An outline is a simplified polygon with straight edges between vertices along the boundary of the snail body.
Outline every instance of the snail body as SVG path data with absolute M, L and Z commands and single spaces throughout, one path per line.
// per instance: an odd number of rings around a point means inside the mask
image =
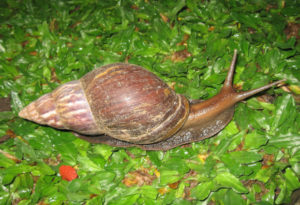
M 183 96 L 175 93 L 168 85 L 152 73 L 139 66 L 135 65 L 120 63 L 103 66 L 88 73 L 80 79 L 63 84 L 50 93 L 44 95 L 21 110 L 19 116 L 37 123 L 51 126 L 60 129 L 73 130 L 77 136 L 92 143 L 104 143 L 114 146 L 125 147 L 136 146 L 148 150 L 166 150 L 180 145 L 202 140 L 216 134 L 226 126 L 232 118 L 234 111 L 234 105 L 238 102 L 281 82 L 281 80 L 253 90 L 237 93 L 232 86 L 232 81 L 237 52 L 235 51 L 230 68 L 222 89 L 219 94 L 205 101 L 195 100 L 190 101 Z

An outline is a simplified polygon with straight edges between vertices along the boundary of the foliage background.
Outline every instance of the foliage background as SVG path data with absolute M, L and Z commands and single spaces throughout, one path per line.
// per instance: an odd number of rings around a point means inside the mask
M 12 111 L 2 112 L 0 119 L 0 136 L 8 135 L 12 138 L 0 144 L 0 204 L 187 204 L 277 204 L 288 203 L 293 190 L 300 188 L 300 130 L 299 100 L 300 88 L 300 33 L 300 2 L 291 0 L 263 1 L 242 1 L 228 0 L 218 1 L 168 0 L 164 1 L 134 0 L 123 1 L 69 0 L 61 1 L 8 0 L 0 2 L 0 96 L 12 98 Z M 273 88 L 237 105 L 233 121 L 215 137 L 165 152 L 159 151 L 144 151 L 137 148 L 117 148 L 99 144 L 93 145 L 76 138 L 70 133 L 35 124 L 17 117 L 18 111 L 24 106 L 63 83 L 79 78 L 92 69 L 112 62 L 127 62 L 140 65 L 154 72 L 177 91 L 192 99 L 206 99 L 219 92 L 235 48 L 239 53 L 234 82 L 238 90 L 248 90 L 279 79 L 286 79 L 286 85 L 279 88 Z M 62 164 L 74 166 L 80 177 L 70 182 L 62 180 L 57 171 Z

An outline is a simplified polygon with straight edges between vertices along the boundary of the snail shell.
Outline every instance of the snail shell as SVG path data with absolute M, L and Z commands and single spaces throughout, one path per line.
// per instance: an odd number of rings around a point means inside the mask
M 117 139 L 138 144 L 147 144 L 157 142 L 170 137 L 182 127 L 188 116 L 189 110 L 189 105 L 188 101 L 184 96 L 176 94 L 167 84 L 150 72 L 139 66 L 128 64 L 119 63 L 104 66 L 94 70 L 84 76 L 79 80 L 69 82 L 60 86 L 50 93 L 46 94 L 30 104 L 19 113 L 20 117 L 42 124 L 51 126 L 60 129 L 65 129 L 72 130 L 81 134 L 92 135 L 106 134 Z

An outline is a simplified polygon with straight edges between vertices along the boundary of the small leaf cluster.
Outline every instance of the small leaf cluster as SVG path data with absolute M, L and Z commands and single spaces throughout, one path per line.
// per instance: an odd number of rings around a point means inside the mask
M 12 111 L 0 112 L 0 136 L 9 135 L 10 139 L 0 144 L 0 204 L 193 204 L 281 204 L 290 202 L 292 193 L 300 187 L 300 117 L 299 113 L 300 77 L 300 2 L 291 0 L 261 1 L 213 0 L 209 1 L 185 0 L 145 1 L 140 0 L 116 1 L 100 1 L 90 0 L 60 1 L 9 0 L 0 2 L 0 97 L 11 98 Z M 284 86 L 270 89 L 238 104 L 232 121 L 217 136 L 167 151 L 144 151 L 138 148 L 119 148 L 98 144 L 91 144 L 75 137 L 72 133 L 51 128 L 20 119 L 16 114 L 26 105 L 65 82 L 78 79 L 88 72 L 100 66 L 117 62 L 126 62 L 139 65 L 155 73 L 179 93 L 191 99 L 208 99 L 220 91 L 235 48 L 239 51 L 234 81 L 236 90 L 249 90 L 279 79 L 287 79 Z M 70 181 L 63 180 L 58 169 L 63 165 L 73 166 L 79 177 Z

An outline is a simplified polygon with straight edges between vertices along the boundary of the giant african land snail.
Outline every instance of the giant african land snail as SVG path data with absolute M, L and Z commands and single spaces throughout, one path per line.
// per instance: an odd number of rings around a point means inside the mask
M 223 87 L 219 94 L 205 101 L 193 100 L 189 101 L 184 96 L 177 94 L 165 83 L 152 73 L 139 66 L 121 63 L 107 65 L 94 70 L 88 73 L 80 79 L 63 84 L 50 93 L 46 94 L 30 104 L 19 113 L 20 117 L 42 124 L 48 125 L 60 129 L 67 129 L 76 132 L 79 137 L 94 143 L 105 143 L 114 146 L 128 147 L 137 146 L 147 150 L 166 150 L 180 145 L 202 140 L 214 135 L 224 128 L 231 120 L 234 112 L 234 104 L 283 81 L 278 81 L 253 90 L 238 93 L 233 89 L 232 82 L 237 53 L 236 49 Z

